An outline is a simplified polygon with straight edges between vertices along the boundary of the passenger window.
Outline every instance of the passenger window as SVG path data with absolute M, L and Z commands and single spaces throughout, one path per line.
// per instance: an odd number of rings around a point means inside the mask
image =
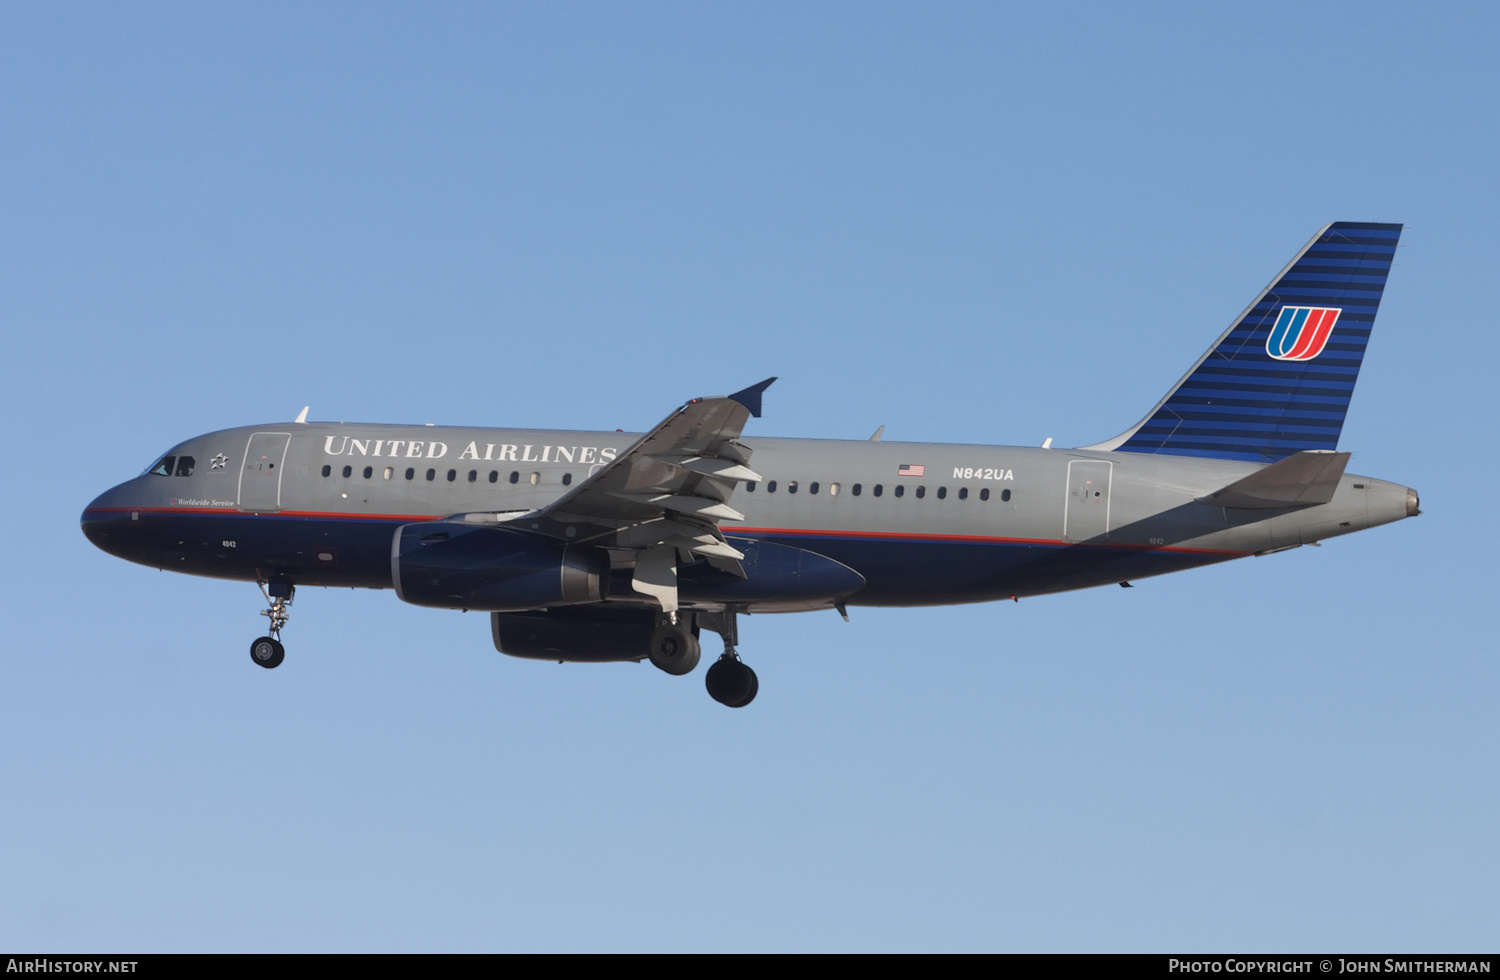
M 387 481 L 391 480 L 394 474 L 394 467 L 386 466 L 383 471 L 383 479 Z
M 767 493 L 774 493 L 777 488 L 777 481 L 773 480 L 767 483 Z
M 918 499 L 925 498 L 926 493 L 925 486 L 918 486 L 916 489 L 916 495 Z
M 829 492 L 831 496 L 836 496 L 838 493 L 840 488 L 840 484 L 836 483 L 832 483 L 829 488 Z
M 175 462 L 175 456 L 166 456 L 148 471 L 153 475 L 171 476 Z
M 415 468 L 408 467 L 405 471 L 405 479 L 409 481 L 414 479 L 415 473 Z
M 519 482 L 519 473 L 515 471 L 512 471 L 509 477 L 509 481 L 511 484 L 515 484 Z
M 810 483 L 809 488 L 809 493 L 814 495 L 818 493 L 819 489 L 819 483 L 815 481 Z
M 566 486 L 571 485 L 572 479 L 572 473 L 565 473 L 562 479 L 562 483 Z
M 786 491 L 790 494 L 795 494 L 798 489 L 798 485 L 797 481 L 789 481 L 786 486 Z
M 331 466 L 326 464 L 322 466 L 321 473 L 322 477 L 329 477 L 331 474 Z
M 345 479 L 351 477 L 352 473 L 352 466 L 347 465 L 342 468 L 342 475 Z
M 435 469 L 429 468 L 426 472 L 425 476 L 426 480 L 430 482 L 435 479 L 436 471 Z
M 983 502 L 989 500 L 990 496 L 990 490 L 987 488 L 983 488 L 980 493 L 980 498 Z
M 194 456 L 179 456 L 175 471 L 177 476 L 182 477 L 192 476 L 195 464 Z
M 961 500 L 966 500 L 968 497 L 968 488 L 960 488 L 958 494 L 958 498 Z
M 369 466 L 365 466 L 363 470 L 363 478 L 368 479 L 372 478 L 373 472 L 373 468 Z
M 946 499 L 947 493 L 946 487 L 940 487 L 937 492 L 938 499 Z
M 468 474 L 468 481 L 472 483 L 477 481 L 477 470 L 471 470 Z
M 852 486 L 851 492 L 855 496 L 860 496 L 862 492 L 862 484 L 857 483 Z
M 539 484 L 540 478 L 540 472 L 532 472 L 530 475 L 530 484 L 534 486 Z
M 1011 491 L 1008 489 L 1004 489 L 1001 494 L 1001 501 L 1009 501 L 1011 498 Z
M 453 482 L 456 480 L 457 472 L 454 468 L 447 471 L 446 478 L 448 482 Z
M 873 487 L 873 495 L 877 497 L 882 496 L 883 492 L 883 485 L 878 484 Z
M 747 492 L 754 492 L 757 484 L 753 481 L 747 482 L 745 488 Z
M 488 478 L 489 482 L 493 484 L 497 482 L 498 478 L 498 471 L 491 470 Z
M 897 485 L 894 490 L 894 495 L 898 498 L 904 497 L 904 485 Z

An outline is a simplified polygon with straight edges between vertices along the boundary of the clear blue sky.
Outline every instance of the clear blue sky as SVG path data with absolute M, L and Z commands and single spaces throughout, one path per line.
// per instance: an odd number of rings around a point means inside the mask
M 1500 939 L 1494 462 L 1497 268 L 1497 17 L 1493 4 L 841 4 L 213 5 L 9 3 L 0 8 L 0 400 L 6 417 L 4 671 L 0 716 L 0 948 L 74 950 L 1474 950 Z M 741 647 L 762 678 L 758 701 L 739 712 L 648 666 L 531 664 L 495 653 L 484 617 L 406 607 L 392 593 L 306 590 L 297 598 L 282 669 L 257 671 L 245 651 L 263 625 L 254 587 L 160 573 L 104 556 L 77 531 L 83 505 L 182 438 L 217 428 L 289 419 L 310 402 L 314 419 L 642 429 L 688 398 L 780 375 L 751 433 L 989 443 L 1093 443 L 1134 423 L 1315 230 L 1332 219 L 1406 222 L 1406 232 L 1343 439 L 1356 471 L 1417 487 L 1425 515 L 1312 548 L 1114 588 L 990 606 L 752 618 Z

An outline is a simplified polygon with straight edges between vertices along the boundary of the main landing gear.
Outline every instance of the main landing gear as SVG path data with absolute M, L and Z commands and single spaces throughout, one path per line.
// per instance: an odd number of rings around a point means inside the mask
M 752 669 L 741 661 L 733 650 L 727 650 L 707 671 L 705 681 L 708 692 L 713 699 L 724 705 L 736 708 L 743 707 L 752 702 L 758 692 L 758 677 Z
M 653 665 L 671 675 L 685 675 L 696 667 L 700 659 L 701 649 L 695 629 L 690 629 L 675 621 L 678 617 L 664 619 L 651 636 L 648 656 Z
M 278 666 L 284 661 L 285 651 L 279 638 L 281 630 L 291 617 L 287 608 L 293 600 L 295 590 L 293 584 L 286 582 L 258 583 L 269 605 L 268 609 L 260 612 L 270 620 L 269 635 L 258 638 L 251 645 L 250 652 L 252 660 L 259 666 L 270 670 Z
M 732 606 L 718 616 L 718 629 L 724 641 L 725 651 L 706 673 L 705 684 L 709 694 L 716 701 L 727 706 L 737 708 L 746 706 L 752 702 L 758 692 L 758 678 L 754 671 L 740 660 L 736 650 L 738 640 L 737 613 Z
M 698 637 L 699 627 L 720 633 L 724 640 L 725 651 L 706 672 L 705 683 L 711 698 L 730 707 L 743 707 L 752 702 L 758 691 L 758 679 L 754 671 L 740 660 L 735 648 L 738 642 L 736 610 L 731 607 L 720 613 L 688 613 L 677 616 L 664 616 L 651 636 L 648 654 L 650 661 L 661 670 L 674 675 L 684 675 L 692 671 L 699 662 L 702 653 Z

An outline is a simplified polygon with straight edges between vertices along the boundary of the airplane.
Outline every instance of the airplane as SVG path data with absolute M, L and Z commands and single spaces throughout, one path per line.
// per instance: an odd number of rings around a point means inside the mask
M 687 675 L 700 661 L 702 631 L 719 633 L 725 650 L 704 676 L 711 697 L 737 708 L 756 698 L 759 678 L 738 654 L 740 614 L 835 610 L 846 617 L 848 606 L 929 606 L 1014 599 L 1115 584 L 1253 555 L 1267 555 L 1417 515 L 1419 495 L 1405 486 L 1349 473 L 1337 443 L 1401 231 L 1400 224 L 1336 222 L 1319 231 L 1141 421 L 1109 441 L 1068 449 L 894 442 L 867 440 L 766 438 L 743 435 L 774 377 L 727 396 L 692 399 L 645 434 L 308 422 L 305 408 L 294 422 L 219 430 L 181 442 L 137 476 L 101 494 L 81 514 L 83 534 L 106 553 L 155 568 L 259 584 L 270 629 L 250 646 L 253 663 L 272 669 L 284 662 L 283 630 L 298 586 L 387 588 L 418 607 L 489 611 L 495 649 L 515 657 L 566 662 L 649 661 L 670 675 Z

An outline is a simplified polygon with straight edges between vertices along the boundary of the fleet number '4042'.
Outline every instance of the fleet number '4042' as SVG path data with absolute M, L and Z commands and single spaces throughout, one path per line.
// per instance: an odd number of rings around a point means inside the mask
M 992 481 L 1014 481 L 1013 471 L 1001 468 L 969 468 L 955 467 L 953 474 L 953 479 L 968 479 Z

